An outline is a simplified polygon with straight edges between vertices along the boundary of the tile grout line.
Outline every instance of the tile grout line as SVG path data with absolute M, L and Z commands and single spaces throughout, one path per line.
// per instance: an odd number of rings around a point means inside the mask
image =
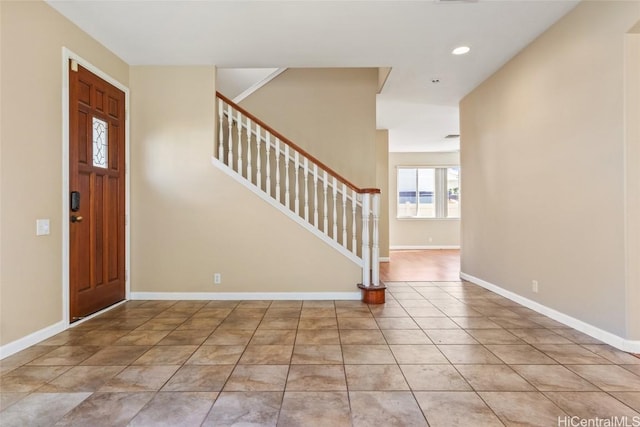
M 538 328 L 533 327 L 507 328 L 501 326 L 494 329 L 504 331 L 513 335 L 519 339 L 519 343 L 498 344 L 507 346 L 527 345 L 546 356 L 551 358 L 555 362 L 552 366 L 559 366 L 566 369 L 587 383 L 594 386 L 594 390 L 577 390 L 571 391 L 577 393 L 600 393 L 612 399 L 633 410 L 635 410 L 612 394 L 617 391 L 605 391 L 600 386 L 593 384 L 583 375 L 568 368 L 572 366 L 588 366 L 601 365 L 609 367 L 618 367 L 631 374 L 634 379 L 638 375 L 615 358 L 616 354 L 602 353 L 596 351 L 606 350 L 606 346 L 596 347 L 586 347 L 600 344 L 584 343 L 576 341 L 555 331 L 552 324 L 544 325 L 540 323 Z M 551 333 L 559 335 L 568 340 L 568 343 L 550 344 L 558 347 L 567 346 L 574 346 L 594 356 L 603 360 L 603 363 L 576 363 L 564 364 L 554 357 L 546 353 L 540 346 L 544 346 L 545 342 L 536 342 L 531 340 L 527 337 L 522 338 L 511 333 L 516 330 L 529 331 L 547 331 Z M 224 317 L 198 345 L 195 345 L 194 351 L 180 364 L 178 369 L 157 389 L 152 391 L 152 396 L 130 419 L 132 420 L 152 402 L 155 397 L 161 393 L 161 389 L 169 382 L 173 379 L 179 370 L 184 367 L 194 354 L 205 346 L 205 342 L 215 333 L 234 310 L 241 308 L 242 301 L 235 304 L 234 308 Z M 489 319 L 486 308 L 480 311 L 476 310 L 476 307 L 482 307 L 481 301 L 486 300 L 491 303 L 497 303 L 494 299 L 471 295 L 467 298 L 455 290 L 460 290 L 460 287 L 451 286 L 447 292 L 447 286 L 432 286 L 441 290 L 457 301 L 457 303 L 465 306 L 477 311 L 481 315 L 477 318 L 484 318 Z M 563 408 L 547 395 L 554 391 L 541 391 L 526 378 L 513 368 L 516 366 L 525 365 L 536 365 L 529 363 L 507 363 L 489 348 L 490 343 L 479 342 L 476 344 L 466 344 L 469 345 L 477 345 L 502 361 L 500 365 L 509 367 L 510 371 L 526 383 L 533 387 L 532 391 L 540 395 L 544 396 L 545 400 L 551 402 L 553 406 L 565 412 Z M 268 306 L 264 310 L 257 324 L 253 329 L 248 342 L 245 344 L 242 352 L 234 364 L 230 374 L 226 378 L 215 399 L 212 400 L 211 405 L 204 417 L 203 424 L 211 413 L 216 402 L 237 366 L 240 364 L 240 360 L 247 350 L 252 340 L 256 337 L 261 326 L 267 318 L 268 311 L 272 307 L 273 301 L 270 301 Z M 339 319 L 351 319 L 351 317 L 342 316 L 338 313 L 338 309 L 336 301 L 332 301 L 332 305 L 334 310 L 334 316 L 337 326 L 337 332 L 342 358 L 342 366 L 351 420 L 353 425 L 353 411 L 351 399 L 351 390 L 348 380 L 344 355 L 344 346 L 342 341 L 345 330 L 339 328 Z M 276 420 L 279 421 L 289 378 L 295 348 L 298 343 L 298 334 L 302 316 L 302 312 L 304 305 L 302 304 L 298 318 L 293 341 L 293 346 L 288 365 L 284 388 Z M 494 415 L 498 416 L 493 407 L 479 395 L 479 393 L 460 372 L 455 364 L 453 364 L 451 359 L 444 354 L 440 348 L 441 345 L 454 345 L 444 341 L 440 344 L 430 339 L 430 344 L 439 351 L 447 361 L 449 366 L 452 366 L 455 370 L 470 387 L 472 392 L 482 400 L 483 404 L 487 406 Z M 378 328 L 374 331 L 377 331 L 382 335 L 385 345 L 390 350 L 395 362 L 394 366 L 399 369 L 405 382 L 408 385 L 407 377 L 400 367 L 397 356 L 393 353 L 389 339 L 384 333 L 378 322 L 379 318 L 374 315 L 371 305 L 367 305 L 368 310 L 368 314 L 367 318 L 372 318 Z M 98 345 L 99 350 L 79 361 L 73 365 L 69 365 L 69 369 L 46 381 L 36 389 L 26 395 L 34 394 L 44 385 L 52 383 L 58 378 L 76 367 L 84 366 L 82 363 L 92 357 L 103 349 L 111 347 L 116 344 L 112 343 Z M 470 334 L 471 328 L 467 329 L 453 319 L 456 317 L 465 317 L 472 319 L 477 316 L 465 316 L 462 314 L 455 314 L 457 309 L 453 306 L 453 310 L 446 310 L 442 312 L 443 317 L 453 322 L 458 326 L 455 330 L 463 331 Z M 159 342 L 168 336 L 179 330 L 181 326 L 193 319 L 195 315 L 203 310 L 209 305 L 206 303 L 184 318 L 183 322 L 170 329 L 165 337 L 159 339 Z M 514 312 L 514 318 L 526 320 L 530 320 L 528 313 L 522 310 L 515 310 L 520 307 L 513 307 L 509 305 L 501 305 L 505 310 Z M 18 367 L 29 366 L 30 363 L 54 351 L 58 348 L 71 345 L 72 341 L 66 341 L 66 343 L 60 346 L 54 346 L 45 353 L 41 354 L 18 366 Z M 410 315 L 401 301 L 412 301 L 410 300 L 398 300 L 392 297 L 393 293 L 390 291 L 391 297 L 390 301 L 398 304 L 394 308 L 401 308 L 403 312 L 408 315 L 400 318 L 410 318 L 415 322 L 416 318 Z M 405 283 L 419 295 L 419 300 L 428 302 L 431 301 L 426 292 L 421 293 L 409 283 Z M 130 366 L 134 366 L 135 361 L 144 356 L 151 348 L 158 347 L 157 343 L 152 345 L 136 359 L 113 376 L 119 375 L 125 369 Z M 87 329 L 83 335 L 96 331 L 97 332 L 102 330 L 110 331 L 107 324 L 102 324 L 92 329 Z M 138 327 L 161 315 L 179 302 L 173 302 L 173 304 L 165 308 L 138 326 Z M 420 406 L 415 395 L 416 391 L 409 386 L 411 392 L 414 400 L 420 409 L 426 420 L 426 415 Z M 440 306 L 432 306 L 441 311 L 440 307 L 448 307 L 445 299 L 435 298 L 435 300 L 443 300 Z M 414 330 L 422 332 L 428 339 L 429 336 L 423 326 L 417 325 L 420 328 Z M 117 317 L 110 316 L 105 320 L 115 319 L 123 324 L 127 323 L 125 317 L 121 322 Z M 125 334 L 123 337 L 128 335 L 136 329 L 124 328 Z M 83 403 L 85 399 L 61 417 L 61 419 Z M 89 394 L 87 398 L 98 392 L 97 388 Z M 529 391 L 512 392 L 511 393 L 529 393 Z M 13 371 L 11 370 L 3 374 L 3 377 Z M 482 391 L 502 391 L 490 389 Z M 386 390 L 373 390 L 377 392 L 383 392 Z M 10 404 L 7 408 L 19 401 L 19 400 Z M 369 331 L 361 330 L 364 334 Z M 397 293 L 402 293 L 402 289 L 400 289 Z M 487 365 L 485 362 L 479 365 Z M 561 357 L 564 353 L 564 349 L 562 351 Z M 120 330 L 115 328 L 113 331 Z M 354 319 L 360 316 L 355 316 Z M 572 329 L 567 328 L 568 331 Z
M 391 344 L 389 344 L 387 338 L 383 335 L 385 341 L 389 347 L 392 354 L 396 363 L 396 365 L 409 389 L 408 391 L 410 392 L 413 399 L 428 426 L 429 424 L 426 414 L 419 403 L 414 391 L 406 377 L 405 373 L 402 369 L 396 356 L 391 349 Z
M 213 409 L 215 404 L 223 390 L 228 380 L 231 376 L 244 351 L 233 366 L 229 375 L 222 386 L 220 387 L 220 391 L 217 392 L 215 399 L 211 402 L 211 406 L 207 412 L 204 416 L 202 422 L 200 423 L 201 427 L 206 421 L 209 415 Z M 220 326 L 239 305 L 239 303 L 234 306 L 234 307 L 212 331 L 202 342 L 199 346 L 182 365 L 184 367 L 191 358 L 204 344 L 219 328 Z M 179 368 L 167 381 L 163 386 L 158 389 L 158 392 L 170 381 L 181 368 Z M 206 303 L 201 309 L 197 311 L 194 315 L 208 305 Z M 131 419 L 132 421 L 135 417 Z

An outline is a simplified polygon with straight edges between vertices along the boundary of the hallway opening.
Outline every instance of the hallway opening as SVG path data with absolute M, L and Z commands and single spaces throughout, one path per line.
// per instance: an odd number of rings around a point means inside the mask
M 380 277 L 383 282 L 399 281 L 455 281 L 459 280 L 460 268 L 460 249 L 440 249 L 438 250 L 394 250 L 390 251 L 390 262 L 380 264 Z

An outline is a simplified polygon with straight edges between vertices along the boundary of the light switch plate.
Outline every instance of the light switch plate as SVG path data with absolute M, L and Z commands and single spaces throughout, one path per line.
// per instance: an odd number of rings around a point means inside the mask
M 50 233 L 50 223 L 49 219 L 37 219 L 36 222 L 36 235 L 38 236 L 49 235 Z

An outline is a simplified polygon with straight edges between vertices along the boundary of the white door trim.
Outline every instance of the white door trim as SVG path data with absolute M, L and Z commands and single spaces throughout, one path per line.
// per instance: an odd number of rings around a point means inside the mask
M 69 263 L 70 259 L 69 224 L 67 220 L 70 214 L 69 205 L 69 137 L 69 60 L 74 60 L 80 65 L 124 92 L 125 96 L 125 213 L 125 268 L 126 272 L 125 283 L 125 300 L 130 298 L 131 271 L 130 266 L 130 141 L 130 124 L 129 115 L 130 93 L 129 88 L 91 63 L 64 46 L 62 52 L 62 176 L 62 315 L 65 329 L 70 326 L 69 311 Z

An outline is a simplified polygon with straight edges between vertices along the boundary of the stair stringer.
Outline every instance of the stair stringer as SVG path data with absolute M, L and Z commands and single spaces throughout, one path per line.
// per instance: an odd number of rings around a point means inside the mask
M 279 211 L 293 221 L 311 233 L 344 256 L 361 269 L 364 265 L 363 260 L 355 254 L 347 249 L 343 246 L 283 205 L 268 195 L 263 191 L 247 180 L 241 175 L 221 161 L 214 156 L 211 156 L 212 165 L 230 177 Z

